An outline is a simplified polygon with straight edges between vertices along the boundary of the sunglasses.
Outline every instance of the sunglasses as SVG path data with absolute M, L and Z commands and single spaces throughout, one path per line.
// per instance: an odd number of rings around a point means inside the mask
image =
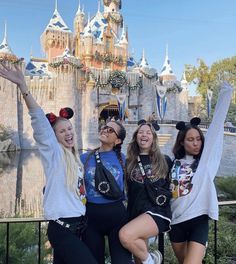
M 101 131 L 107 130 L 105 131 L 109 134 L 115 133 L 115 135 L 119 138 L 118 134 L 117 133 L 114 129 L 115 128 L 113 128 L 109 126 L 105 125 L 106 126 L 102 126 L 100 130 Z

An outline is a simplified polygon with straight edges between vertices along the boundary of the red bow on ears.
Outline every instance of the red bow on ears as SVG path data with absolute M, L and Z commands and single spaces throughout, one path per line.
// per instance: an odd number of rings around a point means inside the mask
M 48 119 L 51 125 L 53 125 L 55 122 L 57 118 L 57 116 L 53 113 L 52 112 L 47 114 L 46 115 L 46 116 Z
M 59 117 L 66 118 L 64 119 L 69 119 L 73 117 L 74 113 L 72 109 L 68 107 L 64 107 L 66 108 L 61 108 L 60 112 L 59 113 Z M 46 116 L 48 119 L 51 125 L 53 126 L 55 122 L 58 117 L 53 113 L 52 112 L 47 114 L 46 115 Z
M 66 108 L 61 108 L 59 114 L 60 117 L 63 117 L 67 119 L 68 117 L 68 110 L 67 112 Z

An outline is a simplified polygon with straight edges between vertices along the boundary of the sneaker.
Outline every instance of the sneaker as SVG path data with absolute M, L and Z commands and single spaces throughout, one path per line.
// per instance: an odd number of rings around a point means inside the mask
M 152 259 L 153 257 L 154 264 L 161 264 L 162 262 L 163 257 L 162 256 L 161 252 L 159 250 L 155 250 L 152 254 L 151 252 Z

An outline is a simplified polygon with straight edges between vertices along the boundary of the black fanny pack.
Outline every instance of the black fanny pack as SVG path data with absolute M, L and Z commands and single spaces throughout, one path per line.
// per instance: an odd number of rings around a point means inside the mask
M 96 162 L 95 179 L 95 187 L 98 192 L 108 199 L 116 200 L 122 198 L 123 194 L 113 175 L 105 168 L 100 159 L 99 153 L 98 150 L 95 153 Z
M 72 232 L 72 233 L 77 235 L 77 236 L 81 237 L 85 230 L 86 230 L 87 226 L 87 220 L 88 220 L 86 216 L 82 216 L 77 219 L 79 220 L 73 221 L 71 222 L 69 217 L 68 221 L 66 218 L 60 218 L 53 221 L 60 225 L 66 228 Z
M 159 179 L 155 182 L 153 183 L 147 178 L 146 177 L 144 184 L 145 184 L 145 188 L 150 201 L 154 204 L 156 205 L 163 206 L 169 205 L 170 200 L 172 196 L 171 191 L 169 190 L 167 182 L 166 183 L 165 179 Z

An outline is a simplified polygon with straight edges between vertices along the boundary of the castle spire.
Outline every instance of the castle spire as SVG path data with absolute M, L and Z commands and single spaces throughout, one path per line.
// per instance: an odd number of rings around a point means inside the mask
M 57 0 L 55 0 L 55 10 L 56 12 L 58 8 L 58 4 Z
M 173 71 L 171 67 L 170 61 L 168 55 L 168 44 L 166 44 L 166 51 L 164 63 L 161 71 L 160 76 L 167 75 L 174 75 Z
M 100 13 L 100 9 L 101 3 L 100 5 L 100 0 L 98 0 L 98 8 L 97 13 Z
M 9 45 L 8 46 L 7 33 L 7 23 L 5 22 L 4 37 L 2 43 L 0 45 L 0 53 L 11 54 L 13 54 Z
M 149 67 L 148 63 L 145 57 L 145 53 L 144 48 L 142 52 L 142 57 L 140 65 L 140 67 Z
M 80 0 L 79 0 L 78 11 L 77 9 L 76 15 L 82 13 L 81 7 L 80 4 Z

